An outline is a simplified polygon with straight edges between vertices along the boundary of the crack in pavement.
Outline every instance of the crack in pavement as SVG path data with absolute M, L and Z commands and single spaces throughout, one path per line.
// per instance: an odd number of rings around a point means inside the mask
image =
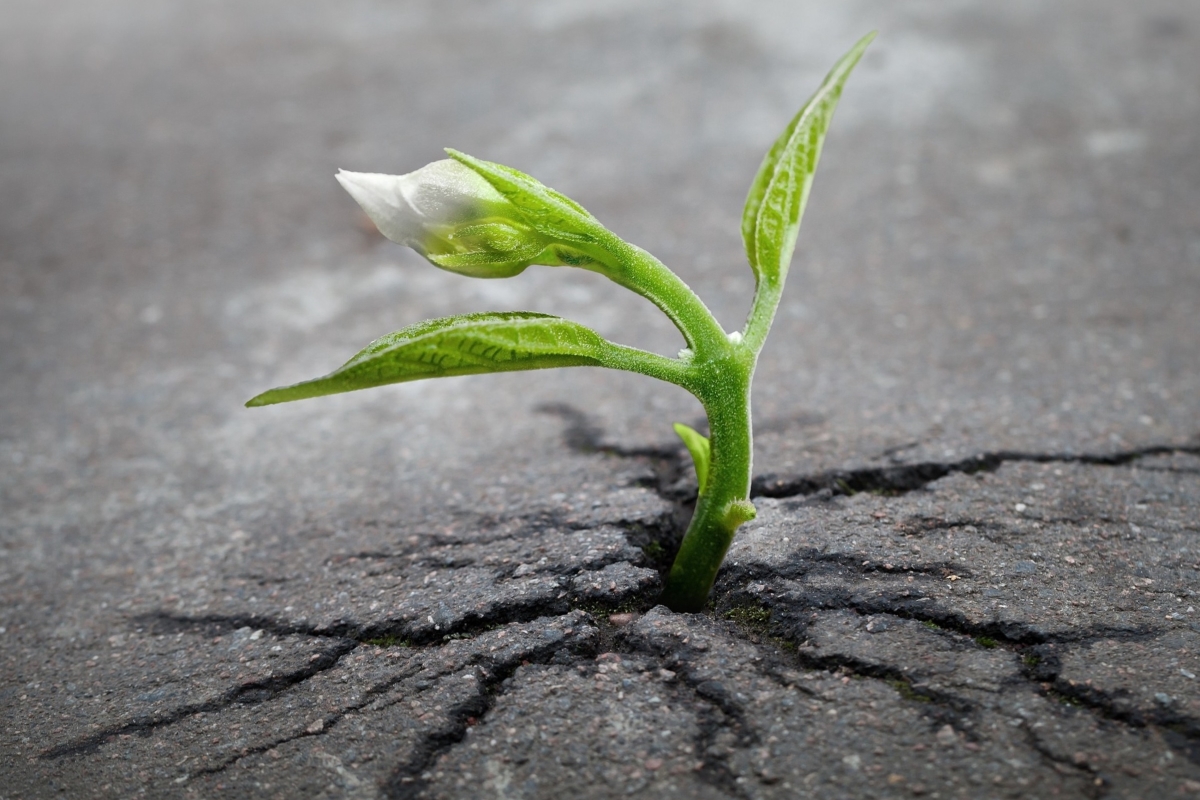
M 1200 446 L 1182 445 L 1152 445 L 1144 447 L 1098 454 L 1036 453 L 1016 451 L 999 451 L 975 455 L 954 462 L 923 462 L 894 466 L 828 471 L 811 475 L 783 476 L 772 474 L 757 476 L 752 480 L 751 497 L 785 498 L 814 495 L 826 490 L 831 495 L 850 495 L 861 492 L 898 495 L 921 489 L 930 483 L 953 473 L 994 472 L 1007 462 L 1049 463 L 1074 463 L 1104 466 L 1123 466 L 1145 457 L 1176 454 L 1200 455 Z
M 257 705 L 297 686 L 315 676 L 336 666 L 344 656 L 354 650 L 360 643 L 342 639 L 320 653 L 301 669 L 232 687 L 217 698 L 208 701 L 181 706 L 158 717 L 137 720 L 102 730 L 90 735 L 49 748 L 38 755 L 40 760 L 54 760 L 66 757 L 93 753 L 106 743 L 116 737 L 129 734 L 147 735 L 158 729 L 172 725 L 199 714 L 223 710 L 235 705 Z
M 745 712 L 721 681 L 698 675 L 682 656 L 682 652 L 641 645 L 636 640 L 619 632 L 601 640 L 612 647 L 612 652 L 628 655 L 645 655 L 650 657 L 658 667 L 672 670 L 702 707 L 696 709 L 698 730 L 693 741 L 694 752 L 699 759 L 698 777 L 707 784 L 738 797 L 749 798 L 749 792 L 739 783 L 728 761 L 731 751 L 718 741 L 720 733 L 727 731 L 733 736 L 736 747 L 745 749 L 759 743 L 758 736 L 746 721 Z
M 978 643 L 978 638 L 987 637 L 993 647 L 1002 647 L 1021 656 L 1020 676 L 1040 695 L 1086 709 L 1096 717 L 1134 728 L 1156 727 L 1162 729 L 1169 745 L 1200 765 L 1200 718 L 1165 709 L 1151 711 L 1121 708 L 1112 694 L 1061 677 L 1061 663 L 1054 649 L 1056 645 L 1083 643 L 1103 639 L 1121 639 L 1120 633 L 1127 633 L 1125 640 L 1135 641 L 1156 638 L 1162 631 L 1114 631 L 1091 628 L 1091 635 L 1047 637 L 1032 631 L 1014 631 L 968 622 L 955 614 L 914 614 L 906 607 L 889 607 L 884 603 L 867 604 L 853 601 L 832 605 L 807 606 L 827 611 L 852 611 L 861 615 L 887 615 L 936 625 L 940 629 Z M 927 686 L 916 683 L 898 667 L 872 663 L 841 654 L 819 656 L 797 650 L 792 655 L 800 666 L 811 669 L 844 670 L 856 675 L 885 681 L 907 699 L 932 702 L 967 716 L 975 711 L 975 703 L 951 693 L 931 691 Z M 790 607 L 775 607 L 769 602 L 751 596 L 740 588 L 725 591 L 719 603 L 732 608 L 753 607 L 771 612 L 770 626 L 783 634 L 780 638 L 799 648 L 806 640 L 802 633 L 808 624 L 795 618 L 806 612 Z M 748 629 L 745 625 L 734 625 L 740 635 L 749 641 L 767 632 L 766 624 L 759 630 Z
M 1086 684 L 1062 678 L 1056 668 L 1048 681 L 1042 681 L 1041 688 L 1045 695 L 1057 695 L 1104 718 L 1135 728 L 1157 727 L 1170 734 L 1166 737 L 1174 749 L 1182 751 L 1194 763 L 1200 764 L 1200 718 L 1165 709 L 1151 710 L 1123 707 L 1117 701 L 1121 692 L 1106 692 Z
M 413 627 L 412 620 L 389 620 L 367 624 L 343 621 L 327 626 L 302 625 L 267 616 L 249 614 L 189 616 L 160 612 L 139 616 L 137 620 L 166 632 L 193 631 L 207 627 L 216 630 L 234 630 L 244 627 L 259 629 L 278 636 L 296 635 L 351 640 L 356 643 L 373 643 L 383 640 L 402 641 L 410 646 L 435 646 L 456 638 L 468 638 L 507 623 L 531 621 L 538 618 L 563 616 L 574 610 L 597 611 L 616 611 L 649 608 L 657 596 L 658 586 L 651 586 L 644 590 L 622 595 L 612 599 L 584 597 L 567 588 L 556 598 L 514 599 L 510 602 L 496 605 L 484 611 L 464 613 L 459 620 L 433 632 Z M 576 575 L 601 572 L 601 570 L 579 570 Z M 615 564 L 630 563 L 620 558 Z
M 924 606 L 931 598 L 909 594 L 913 590 L 905 589 L 905 594 L 882 595 L 867 599 L 853 597 L 848 589 L 816 589 L 804 591 L 789 589 L 785 595 L 792 601 L 799 601 L 799 608 L 790 607 L 785 610 L 796 616 L 813 609 L 853 611 L 862 615 L 882 614 L 929 623 L 974 638 L 983 636 L 1014 646 L 1054 643 L 1084 643 L 1106 638 L 1124 641 L 1141 641 L 1161 636 L 1161 630 L 1096 625 L 1069 632 L 1047 633 L 1015 621 L 973 622 L 958 612 L 936 606 Z M 714 590 L 714 597 L 751 596 L 746 590 L 750 584 L 778 578 L 789 579 L 801 578 L 815 571 L 798 560 L 782 570 L 759 566 L 736 565 L 723 571 Z M 872 570 L 860 566 L 860 571 L 899 575 L 911 572 L 946 575 L 945 568 L 939 564 L 935 568 L 926 570 L 899 567 L 889 570 Z M 782 607 L 766 606 L 771 611 L 785 611 Z
M 695 682 L 688 679 L 688 672 L 684 670 L 684 683 L 705 706 L 698 714 L 698 729 L 694 742 L 695 751 L 699 755 L 701 765 L 697 776 L 706 783 L 731 794 L 749 799 L 750 795 L 738 782 L 728 763 L 729 752 L 722 752 L 723 745 L 718 742 L 719 733 L 726 730 L 733 733 L 738 746 L 744 749 L 756 743 L 758 738 L 745 725 L 742 710 L 732 703 L 722 683 L 714 680 Z
M 1074 775 L 1078 777 L 1093 777 L 1086 784 L 1086 796 L 1090 798 L 1099 798 L 1105 796 L 1108 783 L 1090 763 L 1086 760 L 1081 763 L 1067 759 L 1055 753 L 1029 725 L 1024 724 L 1020 726 L 1023 730 L 1026 741 L 1030 748 L 1034 752 L 1048 765 L 1058 773 L 1064 775 Z
M 481 655 L 471 662 L 480 667 L 476 694 L 449 710 L 446 722 L 437 729 L 425 735 L 424 739 L 410 758 L 395 768 L 382 788 L 383 795 L 390 800 L 415 800 L 421 796 L 429 782 L 428 770 L 445 752 L 464 740 L 468 728 L 481 723 L 504 691 L 504 683 L 521 665 L 548 662 L 563 650 L 571 648 L 574 642 L 553 641 L 547 643 L 507 660 L 497 660 Z M 581 652 L 594 655 L 594 644 Z M 586 625 L 591 617 L 584 617 Z
M 1039 658 L 1035 664 L 1026 663 L 1018 674 L 1044 696 L 1066 698 L 1102 718 L 1133 727 L 1159 726 L 1172 746 L 1200 764 L 1200 720 L 1172 711 L 1125 709 L 1108 693 L 1063 679 L 1051 646 L 1106 638 L 1135 641 L 1160 635 L 1153 630 L 1095 626 L 1082 631 L 1051 635 L 1014 622 L 973 623 L 954 611 L 917 605 L 925 598 L 895 595 L 862 600 L 843 592 L 790 593 L 791 607 L 764 605 L 783 625 L 794 621 L 789 640 L 796 645 L 804 623 L 796 618 L 796 606 L 886 615 L 936 624 L 951 633 L 973 639 L 985 637 L 1014 652 Z M 46 760 L 93 753 L 113 737 L 134 733 L 145 735 L 199 713 L 262 703 L 337 665 L 343 657 L 364 642 L 404 636 L 406 623 L 394 620 L 365 626 L 343 621 L 320 629 L 256 615 L 185 617 L 162 612 L 141 618 L 173 630 L 257 628 L 276 634 L 339 639 L 303 669 L 234 687 L 217 699 L 181 707 L 154 718 L 135 720 L 47 750 L 38 757 Z M 766 476 L 755 479 L 753 496 L 780 497 L 846 494 L 863 491 L 899 494 L 921 488 L 947 474 L 994 471 L 1007 461 L 1068 462 L 1118 467 L 1148 456 L 1176 453 L 1200 454 L 1200 448 L 1162 445 L 1100 455 L 1073 455 L 997 452 L 946 463 L 936 462 L 785 478 Z M 524 662 L 544 663 L 564 650 L 563 644 L 548 643 L 531 654 L 484 669 L 477 694 L 450 709 L 447 721 L 424 737 L 413 756 L 395 768 L 383 789 L 387 798 L 417 798 L 428 788 L 427 771 L 444 752 L 463 741 L 469 727 L 482 721 L 504 691 L 503 683 Z M 647 525 L 644 521 L 611 523 L 628 534 L 665 549 L 682 534 L 688 499 L 674 486 L 685 472 L 682 447 L 623 448 L 603 443 L 601 433 L 581 412 L 564 405 L 538 409 L 561 417 L 568 423 L 564 437 L 571 449 L 655 460 L 655 492 L 673 504 L 676 513 Z M 683 665 L 683 682 L 708 711 L 700 711 L 700 730 L 695 740 L 702 779 L 725 792 L 745 795 L 728 763 L 730 749 L 717 742 L 723 733 L 732 734 L 739 749 L 754 745 L 755 735 L 739 705 L 720 681 L 702 679 Z M 968 718 L 977 706 L 965 698 L 919 684 L 899 668 L 838 654 L 793 653 L 794 661 L 804 668 L 847 673 L 885 682 L 906 699 L 924 703 L 929 715 L 971 734 Z M 843 554 L 826 554 L 809 549 L 784 570 L 726 566 L 718 589 L 726 601 L 755 580 L 798 577 L 833 566 L 860 573 L 921 574 L 941 577 L 951 573 L 970 576 L 965 567 L 945 561 L 894 566 Z M 577 602 L 540 600 L 502 605 L 482 614 L 468 615 L 446 631 L 410 641 L 420 647 L 440 647 L 447 639 L 472 636 L 500 624 L 563 616 L 582 607 Z M 366 688 L 360 700 L 326 716 L 320 727 L 253 746 L 221 763 L 196 771 L 191 777 L 220 773 L 243 759 L 305 737 L 322 735 L 414 673 L 405 672 Z M 525 538 L 551 527 L 585 530 L 592 526 L 573 527 L 554 515 L 539 514 L 503 520 L 519 529 L 490 540 Z M 1000 527 L 980 520 L 913 519 L 906 522 L 918 531 L 965 526 Z M 1073 771 L 1091 772 L 1104 786 L 1097 772 L 1054 756 L 1030 730 L 1031 746 L 1042 756 Z M 584 606 L 588 611 L 629 610 L 629 597 L 609 604 L 599 601 Z M 352 557 L 386 559 L 406 557 L 408 553 L 366 552 Z M 670 653 L 651 653 L 664 666 L 683 664 Z M 644 591 L 633 603 L 643 612 L 654 599 Z M 629 653 L 651 652 L 624 641 Z M 464 544 L 461 540 L 445 536 L 445 545 Z
M 437 648 L 450 640 L 468 638 L 508 623 L 522 623 L 545 617 L 562 618 L 576 611 L 592 612 L 626 610 L 631 606 L 628 597 L 609 607 L 601 602 L 588 603 L 586 609 L 576 606 L 549 613 L 532 613 L 537 609 L 523 609 L 519 616 L 506 609 L 499 609 L 481 619 L 465 618 L 464 623 L 450 629 L 438 639 L 415 641 L 399 638 L 389 626 L 362 627 L 336 634 L 322 629 L 282 622 L 273 618 L 249 615 L 186 617 L 160 612 L 138 616 L 134 621 L 164 632 L 223 632 L 248 627 L 262 630 L 277 636 L 299 635 L 338 639 L 331 647 L 319 653 L 301 669 L 232 687 L 214 700 L 181 706 L 157 717 L 142 719 L 104 729 L 93 734 L 49 748 L 39 755 L 40 759 L 50 760 L 93 753 L 115 737 L 132 734 L 145 735 L 202 713 L 210 713 L 238 705 L 259 705 L 336 666 L 342 658 L 361 645 L 393 639 L 407 647 Z M 217 771 L 245 757 L 317 731 L 278 741 L 271 745 L 254 748 L 233 758 L 223 766 L 200 771 L 196 775 Z M 371 697 L 389 688 L 394 682 L 390 680 L 366 691 Z M 328 727 L 359 707 L 349 707 L 324 724 Z M 650 598 L 638 598 L 637 607 L 649 608 Z M 554 648 L 552 644 L 548 649 L 552 656 Z
M 219 764 L 201 769 L 175 780 L 177 784 L 203 776 L 217 774 L 226 770 L 244 759 L 270 750 L 284 744 L 304 738 L 324 735 L 348 715 L 364 708 L 376 698 L 398 684 L 417 674 L 423 669 L 423 665 L 419 665 L 410 671 L 404 671 L 365 689 L 362 693 L 362 702 L 349 704 L 319 719 L 320 725 L 312 725 L 297 734 L 280 738 L 267 743 L 245 749 Z
M 769 474 L 757 476 L 752 480 L 751 497 L 808 498 L 804 504 L 862 492 L 898 495 L 918 490 L 952 473 L 994 472 L 1008 462 L 1043 463 L 1070 463 L 1114 467 L 1125 466 L 1147 457 L 1177 454 L 1200 455 L 1200 445 L 1161 444 L 1105 453 L 1044 453 L 1013 451 L 988 452 L 949 462 L 929 462 L 852 470 L 832 470 L 812 475 L 782 476 Z M 954 611 L 920 606 L 925 598 L 897 595 L 868 601 L 852 599 L 848 592 L 834 599 L 828 592 L 804 596 L 803 605 L 830 610 L 851 610 L 859 614 L 885 614 L 932 624 L 972 640 L 986 638 L 1019 654 L 1046 645 L 1087 642 L 1102 639 L 1141 641 L 1161 636 L 1161 632 L 1146 628 L 1101 626 L 1050 635 L 1024 624 L 1009 621 L 974 623 Z M 1174 712 L 1127 712 L 1119 709 L 1105 693 L 1067 684 L 1054 673 L 1049 684 L 1039 678 L 1053 662 L 1043 656 L 1040 670 L 1026 662 L 1020 674 L 1046 695 L 1052 692 L 1069 698 L 1103 718 L 1136 727 L 1154 724 L 1169 734 L 1174 748 L 1185 751 L 1192 760 L 1200 764 L 1200 721 Z M 642 456 L 657 459 L 658 494 L 677 506 L 674 554 L 686 524 L 686 511 L 679 490 L 670 488 L 682 477 L 684 462 L 681 448 L 657 447 L 626 449 L 607 444 L 602 431 L 584 413 L 566 404 L 538 408 L 567 422 L 564 438 L 568 447 L 579 452 L 604 452 L 626 457 Z M 731 582 L 744 586 L 756 578 L 797 577 L 813 572 L 816 564 L 834 564 L 861 574 L 869 572 L 972 576 L 965 567 L 948 562 L 892 566 L 847 555 L 823 554 L 813 550 L 785 571 L 765 570 L 759 575 L 753 569 L 724 566 L 717 590 L 728 593 Z M 884 680 L 903 695 L 919 692 L 910 679 L 899 671 L 839 656 L 800 659 L 806 668 L 850 670 L 866 677 Z M 998 537 L 1007 529 L 1002 524 L 980 520 L 913 519 L 901 524 L 915 533 L 969 525 Z M 961 698 L 921 690 L 921 696 L 953 709 L 957 714 L 970 713 L 971 704 Z M 1193 473 L 1196 468 L 1152 466 L 1148 470 Z M 1065 518 L 1051 521 L 1081 525 L 1083 519 Z
M 464 546 L 484 546 L 501 542 L 524 541 L 546 533 L 599 531 L 606 527 L 621 528 L 646 524 L 644 520 L 629 520 L 615 519 L 598 525 L 574 518 L 567 511 L 539 510 L 533 513 L 502 516 L 482 515 L 474 520 L 471 532 L 459 534 L 424 532 L 409 535 L 417 542 L 387 550 L 366 550 L 329 556 L 322 563 L 327 566 L 343 564 L 351 560 L 407 560 L 407 564 L 423 565 L 424 562 L 408 560 L 415 556 L 423 556 L 433 549 Z M 478 531 L 486 531 L 506 527 L 511 528 L 495 534 L 479 535 Z

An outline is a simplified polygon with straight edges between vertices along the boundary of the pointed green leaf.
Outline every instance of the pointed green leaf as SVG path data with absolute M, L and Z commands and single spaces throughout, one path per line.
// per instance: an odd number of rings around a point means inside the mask
M 425 321 L 392 333 L 373 342 L 337 370 L 324 377 L 270 390 L 247 401 L 247 406 L 260 406 L 427 378 L 572 366 L 600 366 L 609 343 L 587 327 L 558 317 L 528 312 L 470 314 Z
M 834 66 L 819 89 L 801 109 L 766 155 L 751 187 L 743 213 L 742 232 L 748 258 L 758 283 L 782 284 L 793 254 L 801 219 L 818 162 L 824 138 L 847 78 L 876 34 L 872 32 L 861 39 Z
M 703 494 L 707 481 L 707 477 L 711 454 L 709 439 L 690 427 L 682 423 L 674 423 L 673 428 L 684 443 L 693 460 L 697 477 L 699 492 Z

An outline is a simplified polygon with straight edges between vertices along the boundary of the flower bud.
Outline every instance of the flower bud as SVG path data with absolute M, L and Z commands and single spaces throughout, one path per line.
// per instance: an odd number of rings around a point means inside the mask
M 440 160 L 401 176 L 340 171 L 336 178 L 364 210 L 385 237 L 412 248 L 439 267 L 472 277 L 507 277 L 518 274 L 531 264 L 554 265 L 577 262 L 582 256 L 534 231 L 517 208 L 477 173 L 455 160 Z

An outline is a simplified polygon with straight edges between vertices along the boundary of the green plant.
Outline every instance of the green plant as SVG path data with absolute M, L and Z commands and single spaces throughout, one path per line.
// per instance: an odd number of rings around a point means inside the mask
M 744 330 L 727 335 L 703 303 L 681 279 L 650 254 L 618 238 L 578 204 L 519 171 L 448 149 L 449 158 L 403 176 L 340 172 L 337 177 L 386 237 L 415 249 L 438 267 L 473 277 L 495 278 L 515 276 L 530 265 L 571 266 L 595 271 L 650 300 L 668 316 L 684 336 L 686 348 L 674 359 L 607 341 L 592 330 L 562 318 L 527 312 L 481 313 L 424 321 L 378 339 L 328 376 L 261 393 L 246 404 L 260 406 L 424 378 L 569 366 L 596 366 L 626 370 L 677 384 L 698 397 L 708 416 L 710 439 L 679 423 L 675 427 L 694 459 L 700 490 L 694 514 L 668 577 L 662 601 L 677 611 L 701 611 L 736 530 L 756 515 L 749 497 L 752 451 L 750 401 L 751 378 L 781 295 L 823 141 L 847 78 L 873 37 L 866 35 L 842 58 L 772 146 L 753 181 L 743 214 L 742 235 L 757 289 Z

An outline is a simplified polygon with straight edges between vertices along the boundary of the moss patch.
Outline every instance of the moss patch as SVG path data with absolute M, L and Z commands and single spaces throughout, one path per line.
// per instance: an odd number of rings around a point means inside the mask
M 725 618 L 734 622 L 748 631 L 755 633 L 761 636 L 765 636 L 768 630 L 772 611 L 763 607 L 751 605 L 734 606 L 723 614 Z
M 402 647 L 411 647 L 411 641 L 398 635 L 391 634 L 363 640 L 364 645 L 365 644 L 383 648 Z
M 893 679 L 885 681 L 902 697 L 907 700 L 915 702 L 928 703 L 933 702 L 931 697 L 919 692 L 907 681 L 900 679 Z

